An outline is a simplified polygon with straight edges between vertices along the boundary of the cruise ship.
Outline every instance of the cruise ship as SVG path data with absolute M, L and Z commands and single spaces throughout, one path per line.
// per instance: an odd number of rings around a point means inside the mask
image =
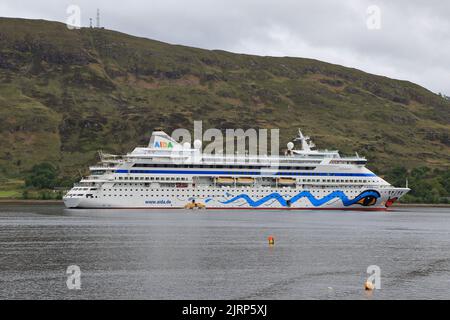
M 411 189 L 395 187 L 366 168 L 366 159 L 359 156 L 345 157 L 340 155 L 338 151 L 316 150 L 312 141 L 299 130 L 298 135 L 293 142 L 288 143 L 285 154 L 277 156 L 269 155 L 235 155 L 203 154 L 200 141 L 195 141 L 193 147 L 188 143 L 182 145 L 162 131 L 153 131 L 148 147 L 135 147 L 132 152 L 122 156 L 100 153 L 100 163 L 91 167 L 89 176 L 83 178 L 62 198 L 67 208 L 161 208 L 165 209 L 188 208 L 223 209 L 304 209 L 385 210 Z

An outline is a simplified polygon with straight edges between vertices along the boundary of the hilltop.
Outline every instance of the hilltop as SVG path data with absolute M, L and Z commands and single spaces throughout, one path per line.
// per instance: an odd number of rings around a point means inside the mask
M 163 128 L 168 132 L 180 127 L 193 129 L 193 120 L 203 120 L 205 128 L 280 128 L 282 146 L 289 141 L 299 128 L 311 136 L 319 148 L 340 149 L 344 153 L 356 152 L 369 158 L 369 167 L 382 173 L 400 165 L 410 169 L 415 167 L 448 168 L 450 161 L 450 101 L 414 83 L 392 79 L 341 66 L 305 58 L 255 56 L 175 45 L 137 37 L 110 30 L 85 28 L 71 31 L 62 23 L 39 20 L 0 18 L 0 171 L 0 176 L 21 179 L 36 163 L 49 162 L 57 166 L 60 177 L 75 179 L 79 171 L 97 160 L 97 150 L 114 153 L 128 152 L 136 145 L 146 144 L 153 128 Z

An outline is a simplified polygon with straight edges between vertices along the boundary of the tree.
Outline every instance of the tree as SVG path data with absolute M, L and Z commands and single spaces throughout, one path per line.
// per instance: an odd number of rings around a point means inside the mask
M 446 191 L 446 196 L 450 196 L 450 169 L 447 169 L 445 172 L 440 175 L 440 181 L 443 187 Z
M 397 186 L 401 186 L 405 185 L 406 179 L 408 175 L 407 169 L 405 167 L 401 166 L 397 166 L 393 168 L 387 173 L 387 179 L 392 185 Z
M 426 178 L 427 174 L 430 172 L 430 168 L 423 166 L 419 167 L 417 167 L 412 170 L 411 173 L 411 177 L 413 177 L 415 179 L 422 179 Z
M 41 189 L 49 189 L 54 187 L 56 183 L 57 175 L 57 170 L 51 164 L 47 163 L 42 163 L 34 166 L 33 167 L 29 176 L 25 178 L 25 183 L 27 187 L 33 187 Z

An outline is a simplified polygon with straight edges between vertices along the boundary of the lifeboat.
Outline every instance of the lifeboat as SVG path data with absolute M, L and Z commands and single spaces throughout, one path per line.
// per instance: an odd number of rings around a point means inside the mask
M 178 188 L 187 188 L 188 186 L 188 184 L 186 183 L 177 183 L 176 186 Z
M 221 184 L 234 184 L 235 180 L 234 178 L 230 177 L 220 177 L 216 178 L 216 183 Z
M 255 180 L 253 179 L 255 178 L 245 177 L 241 177 L 243 178 L 238 178 L 237 181 L 238 184 L 244 184 L 248 185 L 253 184 Z
M 278 178 L 277 181 L 278 184 L 281 185 L 291 185 L 296 183 L 296 179 L 292 178 Z

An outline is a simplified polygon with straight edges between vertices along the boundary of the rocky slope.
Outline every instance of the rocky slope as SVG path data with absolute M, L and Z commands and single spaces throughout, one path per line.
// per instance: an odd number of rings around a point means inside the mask
M 313 138 L 319 147 L 339 149 L 345 153 L 356 151 L 368 157 L 371 168 L 384 172 L 398 164 L 408 167 L 427 166 L 433 168 L 448 167 L 450 162 L 450 101 L 415 84 L 374 75 L 353 69 L 309 59 L 252 56 L 173 45 L 101 29 L 68 30 L 64 24 L 49 21 L 0 18 L 0 170 L 0 176 L 19 177 L 37 163 L 48 161 L 57 165 L 62 176 L 73 177 L 88 164 L 96 161 L 96 151 L 100 149 L 109 152 L 127 152 L 135 145 L 147 143 L 152 129 L 160 127 L 169 132 L 178 127 L 193 128 L 193 120 L 204 120 L 204 128 L 280 128 L 283 146 L 293 136 L 299 127 Z

